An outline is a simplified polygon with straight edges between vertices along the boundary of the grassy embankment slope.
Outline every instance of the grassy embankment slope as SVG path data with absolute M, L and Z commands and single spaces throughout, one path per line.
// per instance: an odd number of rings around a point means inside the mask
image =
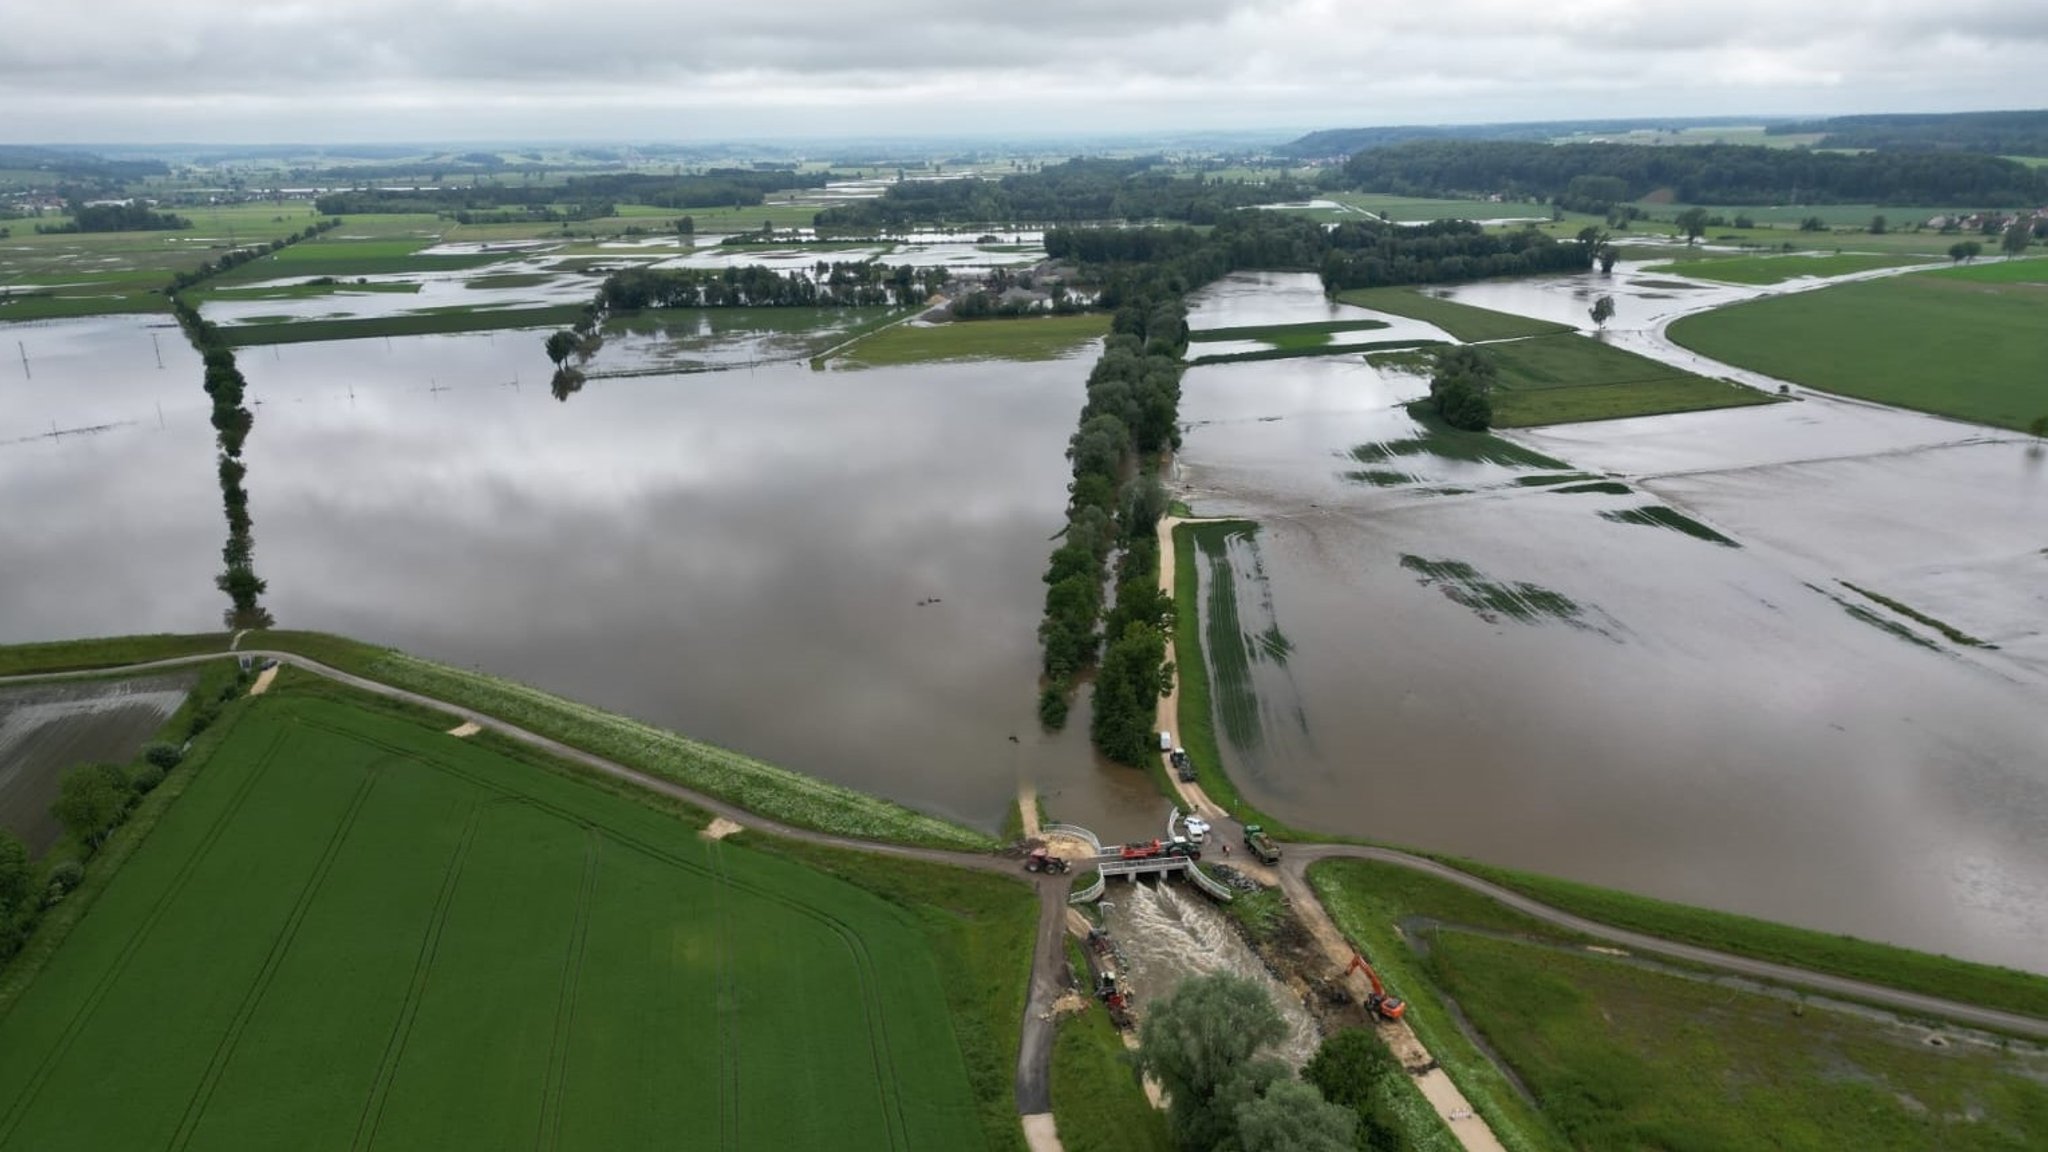
M 2048 1138 L 2048 1055 L 1955 1037 L 1935 1047 L 1914 1029 L 1708 980 L 1702 973 L 1588 951 L 1583 942 L 1465 890 L 1391 866 L 1334 860 L 1312 868 L 1311 880 L 1347 935 L 1367 946 L 1384 975 L 1409 1002 L 1408 1020 L 1512 1148 L 1698 1147 L 1720 1149 L 2026 1149 Z M 1452 1003 L 1499 1062 L 1455 1022 Z
M 1678 320 L 1667 332 L 1673 341 L 1715 359 L 1822 390 L 2016 430 L 2048 414 L 2048 396 L 2042 390 L 2043 370 L 2048 367 L 2048 258 L 1917 273 L 1751 301 Z
M 995 848 L 994 838 L 893 803 L 503 679 L 415 658 L 403 653 L 327 634 L 281 630 L 250 633 L 241 648 L 291 651 L 349 673 L 474 710 L 787 823 L 842 835 L 969 851 Z M 113 638 L 0 648 L 0 675 L 62 671 L 227 650 L 227 636 L 213 635 Z
M 1701 377 L 1575 333 L 1569 326 L 1502 313 L 1438 297 L 1413 288 L 1382 288 L 1338 292 L 1338 301 L 1433 323 L 1465 343 L 1484 342 L 1501 375 L 1492 398 L 1495 427 L 1512 428 L 1663 414 L 1770 402 L 1770 396 L 1732 383 Z M 1426 351 L 1411 366 L 1426 368 Z
M 832 358 L 836 363 L 855 368 L 953 361 L 996 360 L 1051 360 L 1067 355 L 1109 332 L 1110 316 L 1098 314 L 987 319 L 929 324 L 904 323 L 883 328 L 852 343 Z
M 1005 1062 L 1013 1057 L 1036 901 L 1010 880 L 893 862 L 894 903 L 746 844 L 710 842 L 695 834 L 702 815 L 571 779 L 569 771 L 501 741 L 462 742 L 434 730 L 444 721 L 305 678 L 230 714 L 216 740 L 178 770 L 190 784 L 0 1021 L 0 1140 L 25 1146 L 262 1145 L 365 1137 L 421 1146 L 494 1148 L 524 1142 L 641 1147 L 686 1131 L 719 1131 L 726 1141 L 784 1146 L 1016 1147 Z M 966 985 L 982 955 L 946 955 L 985 937 L 1022 959 Z

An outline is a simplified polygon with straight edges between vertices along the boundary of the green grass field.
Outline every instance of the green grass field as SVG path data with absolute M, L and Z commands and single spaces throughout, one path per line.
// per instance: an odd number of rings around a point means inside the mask
M 1268 343 L 1275 347 L 1313 347 L 1327 342 L 1330 336 L 1341 333 L 1382 329 L 1389 326 L 1386 322 L 1369 319 L 1347 319 L 1291 324 L 1238 326 L 1196 330 L 1189 334 L 1190 343 L 1238 340 L 1256 340 Z
M 1056 1122 L 1065 1152 L 1174 1152 L 1164 1114 L 1152 1107 L 1143 1092 L 1119 1035 L 1103 1010 L 1092 1005 L 1081 1013 L 1060 1022 L 1052 1058 L 1052 1090 Z
M 1566 334 L 1487 345 L 1485 353 L 1498 367 L 1501 379 L 1492 397 L 1495 427 L 1511 428 L 1618 418 L 1767 403 L 1773 400 L 1768 394 L 1730 382 L 1701 377 L 1586 336 Z
M 1700 279 L 1742 284 L 1762 285 L 1773 284 L 1800 277 L 1831 277 L 1879 269 L 1924 263 L 1909 256 L 1869 253 L 1837 253 L 1826 255 L 1807 254 L 1699 259 L 1644 267 L 1641 271 L 1653 274 L 1673 273 Z
M 1816 1149 L 2033 1149 L 2048 1132 L 2048 1060 L 2038 1052 L 1954 1040 L 1935 1048 L 1910 1029 L 1704 980 L 1690 969 L 1627 962 L 1583 949 L 1584 941 L 1513 912 L 1480 895 L 1399 868 L 1357 861 L 1316 864 L 1310 877 L 1348 935 L 1372 948 L 1371 958 L 1410 1004 L 1408 1017 L 1462 1087 L 1513 1146 L 1585 1148 Z M 1498 1065 L 1448 1016 L 1448 997 L 1502 1061 Z M 1533 1095 L 1533 1109 L 1502 1072 L 1503 1063 Z
M 916 917 L 862 889 L 746 846 L 706 841 L 673 816 L 398 716 L 289 692 L 238 713 L 223 741 L 37 977 L 0 1018 L 0 1144 L 16 1147 L 647 1147 L 689 1133 L 705 1146 L 967 1148 L 989 1143 L 933 956 Z
M 1108 333 L 1110 318 L 1102 314 L 957 321 L 930 325 L 900 324 L 880 330 L 859 340 L 834 357 L 834 361 L 849 367 L 868 367 L 969 360 L 1049 360 L 1063 356 Z
M 572 324 L 583 315 L 581 305 L 553 305 L 534 308 L 502 309 L 462 309 L 346 319 L 287 319 L 270 322 L 252 322 L 223 327 L 220 332 L 232 347 L 243 347 L 398 336 L 458 333 L 527 328 L 558 328 Z
M 1572 332 L 1570 326 L 1500 312 L 1460 303 L 1409 287 L 1350 289 L 1336 294 L 1338 302 L 1431 323 L 1463 342 L 1489 341 Z
M 2048 292 L 2030 280 L 2036 261 L 1910 274 L 1752 301 L 1680 319 L 1667 330 L 1672 340 L 1703 355 L 1814 388 L 2016 430 L 2048 413 L 2042 366 L 2048 365 Z

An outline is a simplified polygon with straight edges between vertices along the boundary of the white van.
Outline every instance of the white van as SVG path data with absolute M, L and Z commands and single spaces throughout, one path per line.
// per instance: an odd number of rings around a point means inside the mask
M 1162 753 L 1169 753 L 1173 750 L 1174 746 L 1171 733 L 1163 731 L 1159 733 L 1159 748 Z

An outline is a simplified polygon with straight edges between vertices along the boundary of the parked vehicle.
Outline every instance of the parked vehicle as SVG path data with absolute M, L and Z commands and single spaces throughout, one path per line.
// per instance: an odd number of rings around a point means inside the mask
M 1276 863 L 1281 857 L 1281 851 L 1278 845 L 1265 833 L 1259 824 L 1246 825 L 1244 832 L 1245 847 L 1262 863 L 1270 865 Z

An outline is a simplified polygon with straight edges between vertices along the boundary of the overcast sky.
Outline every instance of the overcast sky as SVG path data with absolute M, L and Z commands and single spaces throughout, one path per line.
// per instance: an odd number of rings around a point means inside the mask
M 1015 136 L 1607 117 L 1930 111 L 2041 106 L 2048 91 L 2048 4 L 2038 0 L 1730 0 L 1701 5 L 1615 0 L 834 0 L 324 0 L 61 0 L 11 5 L 0 35 L 0 142 L 224 142 L 581 139 L 709 140 L 934 134 Z

